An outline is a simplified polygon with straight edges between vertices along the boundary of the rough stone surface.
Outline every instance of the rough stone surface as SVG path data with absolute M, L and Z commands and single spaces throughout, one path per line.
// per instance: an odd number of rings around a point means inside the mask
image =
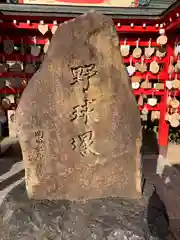
M 74 200 L 98 198 L 109 196 L 138 197 L 140 190 L 140 159 L 139 155 L 140 131 L 140 118 L 135 99 L 132 93 L 128 77 L 120 54 L 118 37 L 111 19 L 107 17 L 94 12 L 90 12 L 75 19 L 60 25 L 52 39 L 50 46 L 41 67 L 34 75 L 24 91 L 17 110 L 16 120 L 21 147 L 25 164 L 27 192 L 30 198 L 39 199 L 65 199 Z
M 12 190 L 6 198 L 0 208 L 0 239 L 3 240 L 83 240 L 168 240 L 173 239 L 168 228 L 168 223 L 162 206 L 159 202 L 158 198 L 155 198 L 156 202 L 152 197 L 149 202 L 145 199 L 128 200 L 117 198 L 107 198 L 85 201 L 84 203 L 59 200 L 55 201 L 43 200 L 44 201 L 30 200 L 27 195 L 24 182 Z
M 156 188 L 156 191 L 159 197 L 164 204 L 169 218 L 169 223 L 174 236 L 177 238 L 175 239 L 180 239 L 180 188 L 180 171 L 179 173 L 180 167 L 178 166 L 165 166 L 163 172 L 162 177 L 158 176 L 154 177 L 153 182 Z

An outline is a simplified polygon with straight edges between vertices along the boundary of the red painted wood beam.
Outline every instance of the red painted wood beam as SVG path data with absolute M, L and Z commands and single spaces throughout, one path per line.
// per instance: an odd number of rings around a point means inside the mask
M 136 96 L 143 94 L 149 96 L 151 95 L 162 96 L 164 95 L 164 90 L 160 90 L 154 89 L 153 88 L 146 90 L 148 89 L 144 89 L 140 88 L 142 89 L 133 90 L 134 95 L 138 95 Z
M 34 61 L 41 62 L 42 60 L 41 55 L 37 56 L 37 57 L 30 54 L 25 54 L 23 55 L 19 53 L 16 53 L 8 54 L 0 52 L 0 59 L 2 62 L 4 58 L 7 61 L 17 61 L 28 62 L 28 60 L 36 60 Z M 131 57 L 127 57 L 123 58 L 124 63 L 130 63 L 130 62 L 132 58 L 132 64 L 135 64 L 137 62 L 141 63 L 141 59 L 136 59 L 130 56 Z M 164 63 L 167 59 L 167 57 L 166 57 L 162 59 L 158 58 L 159 57 L 154 57 L 155 61 L 159 63 Z M 145 59 L 144 61 L 145 63 L 149 63 L 152 62 L 152 59 Z M 37 44 L 41 44 L 43 45 L 46 41 L 47 40 L 42 40 L 37 42 L 39 43 Z M 153 78 L 156 78 L 157 76 L 150 73 L 151 76 L 153 76 Z M 32 44 L 33 42 L 29 43 Z M 21 43 L 19 42 L 18 42 L 19 44 Z M 23 43 L 26 44 L 26 42 Z M 144 76 L 143 74 L 142 76 Z
M 179 27 L 180 27 L 180 17 L 178 18 L 175 20 L 174 20 L 165 28 L 166 32 L 170 31 L 174 31 L 175 30 Z
M 147 104 L 144 104 L 144 106 L 138 106 L 139 110 L 142 110 L 143 108 L 147 108 L 149 112 L 150 111 L 160 111 L 160 104 L 157 104 L 157 105 L 153 107 Z
M 175 14 L 180 13 L 180 6 L 177 7 L 173 9 L 171 10 L 173 11 L 168 12 L 168 14 L 165 13 L 163 17 L 162 15 L 161 21 L 168 22 L 169 22 L 170 18 L 175 18 L 178 16 Z
M 155 25 L 153 26 L 148 26 L 144 27 L 141 25 L 134 25 L 133 27 L 129 25 L 124 25 L 118 26 L 116 25 L 115 27 L 117 32 L 122 33 L 133 33 L 133 34 L 137 32 L 140 33 L 158 33 L 159 31 L 159 30 Z M 31 24 L 20 22 L 16 24 L 17 23 L 9 22 L 4 22 L 0 23 L 0 29 L 4 30 L 5 29 L 19 29 L 34 30 L 38 30 L 38 27 L 39 23 L 31 23 Z M 50 31 L 54 25 L 53 23 L 48 23 L 48 27 Z
M 122 34 L 118 37 L 120 37 L 120 45 L 123 45 L 126 38 L 126 44 L 132 46 L 136 46 L 137 44 L 137 39 L 139 38 L 139 34 L 136 39 L 134 36 L 133 38 L 132 34 L 128 39 L 127 35 L 124 36 L 124 38 L 122 38 Z M 148 47 L 149 45 L 150 35 L 148 40 L 148 38 L 144 39 L 146 38 L 141 38 L 139 41 L 139 46 L 142 47 Z M 161 45 L 157 44 L 158 43 L 154 40 L 151 41 L 151 46 L 154 47 L 158 47 Z
M 24 12 L 24 15 L 2 15 L 1 17 L 1 21 L 8 21 L 9 23 L 13 23 L 13 20 L 17 20 L 18 22 L 22 22 L 26 23 L 27 20 L 29 20 L 33 23 L 38 23 L 42 20 L 44 20 L 45 23 L 51 24 L 54 22 L 52 21 L 57 21 L 59 23 L 72 19 L 72 17 L 58 17 L 52 16 L 54 17 L 48 16 L 40 16 L 26 15 Z M 142 26 L 145 23 L 150 26 L 154 26 L 157 24 L 159 24 L 159 20 L 157 19 L 149 19 L 133 18 L 133 15 L 130 19 L 129 17 L 120 19 L 113 18 L 114 24 L 121 23 L 121 25 L 129 25 L 132 23 L 136 24 L 134 25 L 138 25 Z
M 23 33 L 20 36 L 15 32 L 10 31 L 9 33 L 5 35 L 1 35 L 0 39 L 0 43 L 3 43 L 4 40 L 7 40 L 7 35 L 9 40 L 14 40 L 12 41 L 16 44 L 21 44 L 21 42 L 22 40 L 24 44 L 33 44 L 35 40 L 37 45 L 45 45 L 48 40 L 48 38 L 41 35 L 41 33 L 40 32 L 38 37 L 37 34 L 35 39 L 34 37 L 34 33 L 30 32 L 29 33 L 28 35 Z M 131 36 L 127 37 L 127 35 L 122 36 L 122 34 L 120 34 L 120 45 L 123 45 L 126 38 L 126 44 L 132 46 L 136 46 L 137 44 L 137 42 L 136 42 L 139 37 L 139 35 L 137 35 L 137 38 Z M 149 43 L 149 39 L 147 38 L 141 38 L 139 42 L 139 46 L 142 47 L 148 47 Z M 151 46 L 154 47 L 159 47 L 159 44 L 154 40 L 151 41 Z
M 165 23 L 165 27 L 166 31 L 172 31 L 176 30 L 177 27 L 180 27 L 179 23 L 180 19 L 180 6 L 178 6 L 175 8 L 167 14 L 163 15 L 165 16 L 163 18 L 162 16 L 161 23 Z
M 157 63 L 164 63 L 167 59 L 167 57 L 164 57 L 163 59 L 156 57 L 149 59 L 144 59 L 145 64 L 146 63 L 150 63 L 154 60 L 156 60 Z M 131 59 L 132 60 L 132 64 L 137 63 L 137 62 L 141 63 L 141 59 L 136 59 L 130 56 L 131 57 L 125 57 L 124 59 L 124 63 L 130 63 Z
M 157 33 L 159 32 L 159 28 L 158 30 L 155 26 L 146 26 L 146 28 L 143 28 L 142 24 L 141 26 L 136 26 L 136 25 L 133 27 L 125 25 L 122 26 L 118 27 L 117 25 L 116 27 L 116 31 L 122 33 L 122 32 L 126 32 L 133 33 L 133 34 L 137 32 L 140 33 Z

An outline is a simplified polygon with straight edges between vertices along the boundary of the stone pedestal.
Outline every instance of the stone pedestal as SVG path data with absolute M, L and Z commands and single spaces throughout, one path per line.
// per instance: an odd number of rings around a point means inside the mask
M 109 198 L 89 200 L 84 202 L 74 202 L 62 200 L 58 201 L 43 201 L 31 200 L 28 198 L 24 184 L 20 184 L 10 192 L 0 207 L 0 239 L 7 240 L 70 240 L 119 240 L 123 239 L 132 240 L 145 240 L 149 239 L 156 240 L 168 240 L 168 223 L 164 215 L 164 210 L 161 203 L 159 201 L 155 196 L 148 201 L 147 199 L 135 200 L 124 200 L 120 198 Z

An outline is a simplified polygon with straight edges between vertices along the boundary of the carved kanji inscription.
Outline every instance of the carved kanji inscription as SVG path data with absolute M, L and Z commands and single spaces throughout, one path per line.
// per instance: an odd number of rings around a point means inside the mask
M 72 138 L 71 141 L 72 149 L 79 152 L 82 156 L 86 156 L 90 154 L 90 153 L 94 155 L 98 155 L 98 154 L 93 148 L 94 138 L 93 133 L 92 131 L 88 131 L 82 134 L 77 135 L 77 136 Z
M 38 144 L 42 144 L 44 141 L 44 132 L 40 130 L 39 130 L 34 133 L 35 135 L 36 143 Z
M 94 99 L 90 100 L 85 99 L 84 104 L 74 106 L 73 109 L 72 113 L 70 115 L 70 120 L 72 121 L 76 120 L 81 119 L 83 120 L 86 125 L 88 121 L 88 119 L 90 116 L 90 115 L 94 110 L 93 106 L 92 108 L 92 103 L 97 100 Z
M 72 81 L 69 83 L 72 85 L 74 85 L 78 83 L 82 84 L 82 88 L 84 92 L 88 90 L 89 86 L 89 79 L 93 76 L 97 74 L 97 72 L 98 72 L 96 67 L 95 64 L 90 64 L 88 65 L 80 66 L 73 68 L 71 68 L 72 73 L 73 77 Z

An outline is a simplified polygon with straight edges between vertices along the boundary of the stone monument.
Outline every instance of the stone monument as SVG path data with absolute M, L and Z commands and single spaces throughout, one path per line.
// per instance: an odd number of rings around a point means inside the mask
M 56 200 L 60 199 L 75 200 L 83 200 L 108 197 L 120 197 L 135 198 L 141 195 L 141 167 L 139 151 L 141 141 L 139 112 L 137 106 L 123 62 L 120 52 L 118 37 L 112 20 L 108 17 L 95 12 L 90 12 L 74 19 L 59 25 L 40 68 L 33 76 L 23 93 L 16 112 L 17 131 L 21 146 L 25 168 L 25 174 L 26 186 L 29 198 L 36 199 L 45 199 Z

